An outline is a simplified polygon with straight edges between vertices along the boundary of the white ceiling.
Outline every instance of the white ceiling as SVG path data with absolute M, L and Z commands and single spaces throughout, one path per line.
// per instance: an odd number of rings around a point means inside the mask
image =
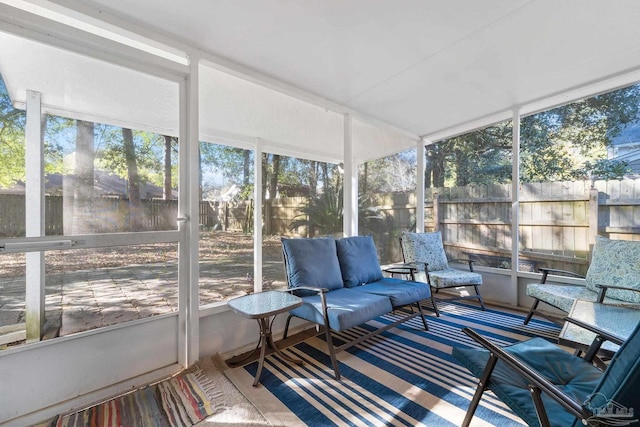
M 145 28 L 156 31 L 306 91 L 419 135 L 428 135 L 499 113 L 608 77 L 633 70 L 640 66 L 640 1 L 634 0 L 430 0 L 152 0 L 84 0 L 81 7 L 91 6 Z M 61 4 L 73 7 L 76 0 L 56 0 Z

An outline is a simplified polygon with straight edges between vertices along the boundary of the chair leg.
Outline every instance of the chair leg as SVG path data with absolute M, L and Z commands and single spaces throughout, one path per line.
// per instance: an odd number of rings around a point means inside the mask
M 460 427 L 467 427 L 469 426 L 477 408 L 484 392 L 487 388 L 487 384 L 498 359 L 495 355 L 491 354 L 488 360 L 475 392 L 463 421 Z
M 536 411 L 539 423 L 541 427 L 548 427 L 551 425 L 542 400 L 541 395 L 541 389 L 535 386 L 531 385 L 529 387 L 532 397 Z
M 539 303 L 540 302 L 539 299 L 535 299 L 534 303 L 533 303 L 527 316 L 525 319 L 523 324 L 526 325 L 528 324 L 536 310 Z
M 419 300 L 416 304 L 422 320 L 425 330 L 426 331 L 430 330 L 429 329 L 424 315 L 424 313 Z M 411 307 L 412 313 L 413 311 L 413 307 Z
M 481 305 L 482 311 L 485 311 L 486 309 L 484 302 L 480 293 L 477 285 L 474 285 L 474 287 L 476 294 L 477 295 Z
M 433 290 L 435 289 L 436 293 L 438 288 L 433 288 L 432 286 L 431 291 L 431 295 L 430 297 L 433 308 L 437 317 L 441 316 L 440 315 L 435 299 Z
M 341 376 L 338 363 L 336 358 L 335 353 L 332 336 L 329 328 L 325 326 L 325 332 L 327 343 L 327 345 L 332 364 L 334 370 L 335 378 L 336 380 L 340 380 Z
M 284 331 L 283 338 L 284 339 L 286 339 L 288 335 L 288 331 L 290 323 L 291 320 L 293 316 L 291 315 L 290 314 L 287 318 Z

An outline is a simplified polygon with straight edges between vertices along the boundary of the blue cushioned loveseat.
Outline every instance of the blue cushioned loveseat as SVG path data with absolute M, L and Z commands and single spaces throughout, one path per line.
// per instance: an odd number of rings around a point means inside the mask
M 370 236 L 358 236 L 338 239 L 328 238 L 306 238 L 282 239 L 282 246 L 289 291 L 301 297 L 304 302 L 302 306 L 291 311 L 286 323 L 284 335 L 286 339 L 291 318 L 296 316 L 324 327 L 328 348 L 336 378 L 340 380 L 340 373 L 335 354 L 358 343 L 417 316 L 421 317 L 425 330 L 428 329 L 420 301 L 431 297 L 430 287 L 423 283 L 384 277 L 378 261 L 376 249 L 373 240 Z M 331 331 L 339 332 L 364 323 L 377 317 L 408 306 L 401 318 L 363 336 L 339 346 L 334 345 Z M 417 310 L 413 311 L 410 306 L 415 304 Z

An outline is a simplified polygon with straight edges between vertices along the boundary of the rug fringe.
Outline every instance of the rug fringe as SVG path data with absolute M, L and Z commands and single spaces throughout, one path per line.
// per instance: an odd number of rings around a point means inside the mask
M 229 408 L 224 399 L 224 393 L 217 388 L 217 384 L 209 377 L 205 373 L 200 366 L 196 363 L 193 368 L 192 374 L 195 380 L 202 389 L 209 400 L 215 415 L 216 414 Z

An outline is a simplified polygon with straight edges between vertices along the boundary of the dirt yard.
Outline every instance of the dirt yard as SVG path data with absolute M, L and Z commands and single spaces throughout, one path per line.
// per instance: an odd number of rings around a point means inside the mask
M 95 270 L 107 268 L 121 268 L 126 266 L 177 262 L 177 244 L 168 243 L 91 249 L 48 251 L 45 256 L 46 273 L 69 273 L 81 270 Z M 200 233 L 199 258 L 202 262 L 225 265 L 232 263 L 242 264 L 253 263 L 253 237 L 239 232 L 213 231 L 206 231 Z M 0 258 L 0 278 L 7 278 L 24 277 L 25 271 L 25 254 L 2 254 Z M 268 262 L 281 261 L 280 236 L 265 236 L 263 240 L 263 261 Z

